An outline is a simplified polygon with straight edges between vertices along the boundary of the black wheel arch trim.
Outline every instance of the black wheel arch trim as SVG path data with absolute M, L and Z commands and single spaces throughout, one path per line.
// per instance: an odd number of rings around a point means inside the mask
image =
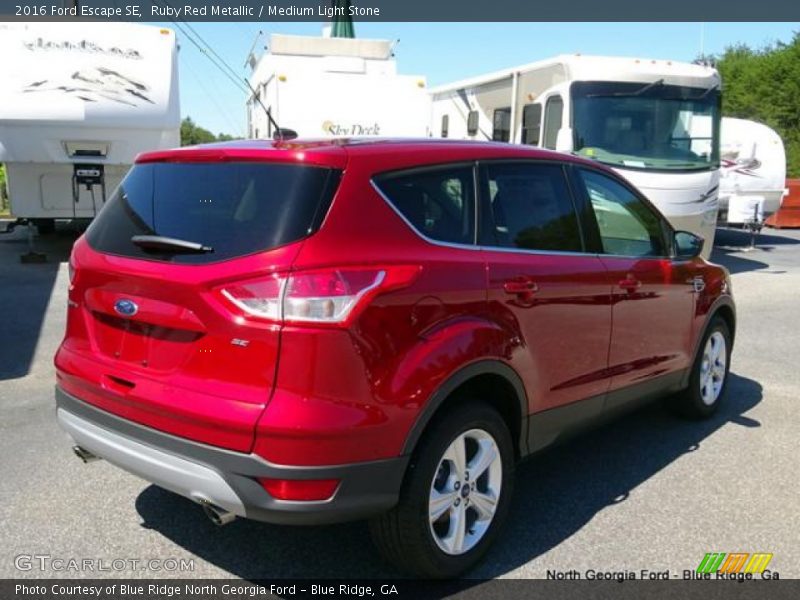
M 429 399 L 406 437 L 402 451 L 402 455 L 410 455 L 413 451 L 433 417 L 438 410 L 457 388 L 474 378 L 483 375 L 496 375 L 505 379 L 514 389 L 520 416 L 520 427 L 518 443 L 518 448 L 520 456 L 528 455 L 527 438 L 528 403 L 527 395 L 522 380 L 515 370 L 503 362 L 493 359 L 484 359 L 465 366 L 453 373 L 436 391 Z

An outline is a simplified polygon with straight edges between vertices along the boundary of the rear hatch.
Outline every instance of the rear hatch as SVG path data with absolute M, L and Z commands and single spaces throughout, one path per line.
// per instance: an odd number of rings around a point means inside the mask
M 328 209 L 340 177 L 340 169 L 299 162 L 188 161 L 180 162 L 148 162 L 136 164 L 72 252 L 73 279 L 71 283 L 67 333 L 56 359 L 60 384 L 65 390 L 94 405 L 128 419 L 179 436 L 238 451 L 251 449 L 255 425 L 269 398 L 275 377 L 280 343 L 280 324 L 251 319 L 226 298 L 225 287 L 242 280 L 264 279 L 291 266 L 305 238 L 317 230 Z

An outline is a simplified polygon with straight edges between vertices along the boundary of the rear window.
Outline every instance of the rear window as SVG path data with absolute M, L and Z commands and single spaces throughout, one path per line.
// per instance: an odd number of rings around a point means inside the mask
M 238 163 L 144 163 L 133 167 L 87 231 L 87 241 L 95 250 L 116 255 L 191 264 L 215 262 L 271 249 L 300 239 L 316 231 L 328 210 L 341 173 L 331 169 L 290 164 Z M 136 235 L 162 236 L 200 244 L 213 248 L 209 253 L 183 253 L 164 250 L 145 250 L 130 241 Z

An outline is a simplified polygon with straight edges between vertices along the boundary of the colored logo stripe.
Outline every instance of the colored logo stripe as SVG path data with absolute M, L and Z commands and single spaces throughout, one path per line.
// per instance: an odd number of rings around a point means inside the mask
M 707 553 L 697 568 L 696 572 L 709 574 L 718 572 L 727 573 L 740 573 L 744 567 L 744 573 L 763 573 L 773 558 L 773 554 L 769 553 L 756 553 L 752 554 L 746 553 Z

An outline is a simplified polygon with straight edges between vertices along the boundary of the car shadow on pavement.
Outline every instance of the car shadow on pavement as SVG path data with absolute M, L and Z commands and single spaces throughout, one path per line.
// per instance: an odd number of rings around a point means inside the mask
M 502 575 L 529 562 L 579 531 L 601 510 L 625 500 L 632 490 L 687 453 L 701 451 L 704 440 L 729 423 L 747 427 L 759 427 L 759 423 L 744 414 L 761 401 L 762 389 L 758 382 L 731 373 L 725 402 L 711 420 L 687 421 L 674 416 L 658 404 L 653 404 L 601 428 L 537 455 L 518 466 L 514 502 L 505 531 L 483 561 L 468 577 L 484 579 Z M 277 526 L 240 519 L 222 529 L 214 526 L 195 503 L 150 485 L 136 499 L 136 508 L 144 522 L 143 526 L 154 530 L 198 557 L 235 576 L 247 579 L 305 578 L 394 578 L 403 576 L 383 563 L 371 543 L 365 522 L 319 527 L 299 527 Z
M 751 236 L 749 232 L 739 229 L 721 228 L 716 231 L 711 260 L 726 267 L 733 274 L 756 270 L 769 269 L 771 265 L 752 257 L 761 252 L 770 252 L 780 246 L 800 244 L 800 239 L 781 234 L 778 230 L 769 230 L 765 233 L 759 234 L 756 238 L 756 246 L 753 256 L 746 253 L 751 241 Z
M 35 251 L 46 253 L 47 262 L 40 264 L 22 264 L 19 257 L 28 252 L 27 233 L 23 227 L 10 234 L 0 234 L 0 281 L 4 282 L 0 296 L 0 336 L 4 341 L 0 346 L 0 381 L 15 379 L 26 376 L 30 371 L 42 333 L 42 329 L 61 262 L 67 261 L 77 234 L 73 229 L 63 229 L 49 235 L 35 238 Z

